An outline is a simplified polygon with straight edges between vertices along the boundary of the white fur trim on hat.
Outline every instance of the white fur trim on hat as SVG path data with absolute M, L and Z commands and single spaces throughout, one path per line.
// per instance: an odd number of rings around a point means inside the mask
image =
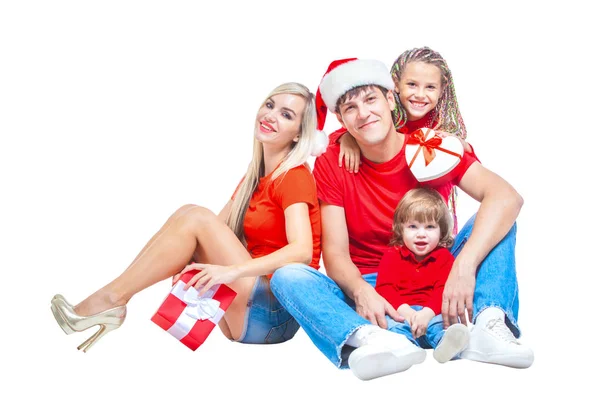
M 324 153 L 328 147 L 329 141 L 328 137 L 324 131 L 316 130 L 314 135 L 311 148 L 311 156 L 317 157 Z
M 359 59 L 350 61 L 340 65 L 324 76 L 319 87 L 323 101 L 331 112 L 335 112 L 335 106 L 338 99 L 347 92 L 352 89 L 359 86 L 375 84 L 386 88 L 390 90 L 394 90 L 394 82 L 386 66 L 381 61 L 375 60 L 363 60 Z

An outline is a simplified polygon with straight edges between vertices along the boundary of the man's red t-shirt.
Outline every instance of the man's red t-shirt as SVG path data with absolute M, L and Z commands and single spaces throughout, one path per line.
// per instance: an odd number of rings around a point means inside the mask
M 405 146 L 409 135 L 398 133 L 405 136 L 403 146 L 396 156 L 384 163 L 375 163 L 361 156 L 361 164 L 358 173 L 350 173 L 338 165 L 340 147 L 338 143 L 330 143 L 326 153 L 316 159 L 313 172 L 317 185 L 318 199 L 325 203 L 344 208 L 348 232 L 350 257 L 362 274 L 377 272 L 380 260 L 390 241 L 393 216 L 397 204 L 408 190 L 421 186 L 411 173 L 405 159 Z M 448 184 L 435 188 L 447 202 L 453 186 L 458 184 L 466 171 L 477 158 L 474 153 L 465 151 L 462 160 L 451 172 L 452 176 Z
M 419 305 L 432 309 L 436 315 L 441 314 L 442 297 L 446 281 L 454 262 L 454 258 L 448 249 L 441 247 L 436 248 L 421 261 L 417 261 L 413 253 L 406 246 L 388 248 L 381 259 L 375 289 L 384 298 L 396 309 L 402 304 Z

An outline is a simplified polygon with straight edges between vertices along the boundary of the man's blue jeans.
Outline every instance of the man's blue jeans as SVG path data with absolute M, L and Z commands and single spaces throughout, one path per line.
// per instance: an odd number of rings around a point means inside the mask
M 277 270 L 271 280 L 271 290 L 279 301 L 297 321 L 320 351 L 339 368 L 347 368 L 347 358 L 353 348 L 344 346 L 349 336 L 361 326 L 371 323 L 356 313 L 354 303 L 332 279 L 311 267 L 301 264 L 290 264 Z M 500 307 L 507 316 L 507 324 L 516 336 L 521 336 L 517 323 L 519 302 L 515 262 L 516 223 L 499 244 L 491 251 L 478 268 L 473 304 L 475 320 L 480 312 L 489 307 Z M 461 250 L 471 233 L 475 217 L 474 215 L 456 236 L 452 252 L 456 256 Z M 376 274 L 367 274 L 362 277 L 374 287 L 376 279 Z

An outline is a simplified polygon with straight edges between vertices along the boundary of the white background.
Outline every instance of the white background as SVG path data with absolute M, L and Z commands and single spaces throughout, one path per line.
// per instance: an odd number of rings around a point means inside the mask
M 597 185 L 598 121 L 598 74 L 597 15 L 583 2 L 494 2 L 460 6 L 429 1 L 290 2 L 253 0 L 240 5 L 233 2 L 84 1 L 2 2 L 0 8 L 0 210 L 1 322 L 2 398 L 163 398 L 333 398 L 518 398 L 550 396 L 591 397 L 598 355 L 597 257 L 598 205 L 589 188 Z M 338 371 L 311 343 L 302 330 L 291 342 L 272 346 L 243 345 L 229 342 L 217 331 L 194 353 L 149 321 L 171 286 L 166 280 L 142 292 L 129 303 L 126 325 L 101 340 L 87 355 L 75 349 L 90 333 L 67 336 L 57 327 L 49 308 L 50 297 L 59 292 L 76 303 L 118 275 L 176 207 L 191 202 L 217 210 L 226 202 L 250 160 L 254 115 L 272 87 L 286 81 L 300 81 L 314 90 L 331 60 L 350 57 L 381 59 L 389 66 L 403 50 L 426 45 L 442 53 L 451 67 L 470 140 L 483 164 L 512 183 L 526 200 L 519 218 L 517 254 L 523 340 L 535 350 L 535 362 L 529 370 L 518 370 L 464 361 L 440 365 L 431 358 L 401 374 L 366 382 L 358 381 L 350 371 Z M 459 200 L 461 225 L 476 209 L 476 204 L 463 195 Z M 337 123 L 330 114 L 326 128 L 335 130 Z

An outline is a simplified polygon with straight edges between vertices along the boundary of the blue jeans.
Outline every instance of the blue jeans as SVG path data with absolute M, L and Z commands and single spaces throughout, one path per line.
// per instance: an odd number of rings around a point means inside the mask
M 310 267 L 303 264 L 291 264 L 277 270 L 271 280 L 271 289 L 274 295 L 296 320 L 321 352 L 339 368 L 347 368 L 347 358 L 353 349 L 345 344 L 349 336 L 361 326 L 371 323 L 356 313 L 353 301 L 347 297 L 341 289 L 332 279 Z M 474 320 L 486 307 L 500 307 L 507 315 L 507 324 L 517 337 L 521 335 L 517 324 L 518 310 L 518 291 L 515 262 L 516 224 L 511 229 L 503 239 L 488 255 L 478 268 L 474 296 Z M 475 216 L 473 216 L 456 236 L 452 252 L 456 257 L 471 234 Z M 362 275 L 367 282 L 374 286 L 377 274 Z
M 517 323 L 519 306 L 515 253 L 517 227 L 515 223 L 504 237 L 490 252 L 479 266 L 477 271 L 475 289 L 473 301 L 473 315 L 475 320 L 482 311 L 489 307 L 496 307 L 502 309 L 506 315 L 506 323 L 516 337 L 520 337 L 520 330 Z M 471 234 L 476 214 L 473 215 L 457 235 L 451 251 L 455 257 L 459 254 Z
M 270 289 L 269 282 L 266 277 L 261 276 L 257 278 L 248 302 L 245 318 L 245 327 L 240 337 L 237 341 L 242 343 L 263 344 L 272 344 L 284 342 L 292 338 L 299 329 L 299 325 L 290 314 L 279 302 L 273 295 Z
M 428 324 L 425 334 L 416 339 L 413 337 L 410 325 L 406 322 L 397 322 L 388 316 L 386 318 L 388 326 L 387 330 L 403 335 L 414 344 L 425 349 L 435 349 L 444 335 L 445 331 L 443 325 L 442 314 L 433 317 Z M 411 306 L 411 308 L 417 311 L 423 310 L 423 306 L 415 305 Z

